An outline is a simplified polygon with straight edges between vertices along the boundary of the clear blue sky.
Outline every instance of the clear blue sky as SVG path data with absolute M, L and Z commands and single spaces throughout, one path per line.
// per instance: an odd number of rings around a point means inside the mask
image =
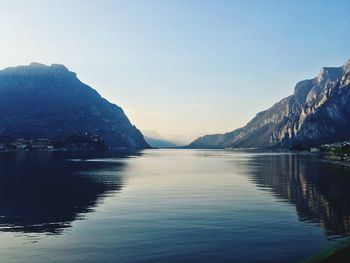
M 140 1 L 129 0 L 119 1 L 27 1 L 7 0 L 0 3 L 0 68 L 38 61 L 47 64 L 60 63 L 75 71 L 80 79 L 96 89 L 109 100 L 121 106 L 135 125 L 140 129 L 157 131 L 164 136 L 191 139 L 200 134 L 230 131 L 243 125 L 258 112 L 292 93 L 295 83 L 300 80 L 314 77 L 322 66 L 338 66 L 350 58 L 350 0 L 304 1 L 293 0 L 195 1 L 186 0 Z

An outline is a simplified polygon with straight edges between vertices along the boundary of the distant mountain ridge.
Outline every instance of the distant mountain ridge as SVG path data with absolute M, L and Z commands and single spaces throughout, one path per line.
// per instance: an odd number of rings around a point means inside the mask
M 312 79 L 302 81 L 296 84 L 294 94 L 280 101 L 268 109 L 257 114 L 246 126 L 224 134 L 206 135 L 195 140 L 187 147 L 194 148 L 237 148 L 282 147 L 294 147 L 298 145 L 309 146 L 316 146 L 325 143 L 330 143 L 350 139 L 350 59 L 342 67 L 326 67 L 322 68 L 318 76 Z
M 64 65 L 54 64 L 48 66 L 37 63 L 31 63 L 31 65 L 6 68 L 0 71 L 0 136 L 16 136 L 37 138 L 42 137 L 50 138 L 64 136 L 68 136 L 84 132 L 101 136 L 106 144 L 112 148 L 127 148 L 138 149 L 149 148 L 141 133 L 129 120 L 121 108 L 101 97 L 94 89 L 80 81 L 74 72 L 69 71 Z
M 174 148 L 179 147 L 176 144 L 170 141 L 163 139 L 154 138 L 146 136 L 144 136 L 144 137 L 146 141 L 151 147 L 158 148 Z
M 142 132 L 146 141 L 151 147 L 158 148 L 173 148 L 178 147 L 178 145 L 169 140 L 163 138 L 158 132 L 151 130 L 142 130 Z

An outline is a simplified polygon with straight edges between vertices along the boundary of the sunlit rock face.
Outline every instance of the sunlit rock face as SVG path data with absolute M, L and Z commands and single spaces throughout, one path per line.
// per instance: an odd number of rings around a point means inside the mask
M 122 109 L 116 105 L 110 103 L 99 95 L 94 89 L 81 82 L 75 74 L 62 65 L 55 64 L 48 66 L 37 63 L 33 63 L 27 66 L 8 68 L 0 71 L 0 136 L 15 136 L 36 138 L 41 137 L 54 137 L 67 136 L 83 132 L 97 135 L 102 137 L 107 145 L 114 149 L 119 147 L 140 149 L 149 147 L 140 131 L 132 125 Z
M 350 59 L 341 67 L 333 67 L 322 68 L 318 76 L 312 79 L 302 81 L 296 84 L 294 94 L 280 101 L 265 111 L 259 113 L 244 127 L 225 134 L 208 135 L 197 139 L 188 146 L 195 148 L 208 147 L 212 148 L 237 147 L 249 148 L 252 147 L 290 147 L 298 144 L 309 146 L 350 139 Z

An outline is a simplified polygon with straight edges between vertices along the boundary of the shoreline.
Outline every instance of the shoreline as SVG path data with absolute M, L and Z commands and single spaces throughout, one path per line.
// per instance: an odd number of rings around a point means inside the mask
M 339 165 L 345 167 L 350 167 L 350 162 L 348 161 L 334 160 L 324 159 L 323 157 L 322 161 L 326 163 L 334 164 L 335 165 Z
M 349 259 L 350 257 L 350 237 L 347 237 L 342 240 L 333 245 L 332 245 L 319 253 L 305 260 L 301 261 L 301 263 L 328 263 L 341 262 L 345 262 L 344 259 Z

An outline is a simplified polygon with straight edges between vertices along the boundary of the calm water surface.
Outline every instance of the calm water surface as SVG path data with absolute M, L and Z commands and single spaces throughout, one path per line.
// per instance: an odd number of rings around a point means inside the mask
M 316 156 L 281 153 L 234 152 L 205 150 L 147 150 L 135 155 L 107 157 L 90 157 L 62 156 L 52 153 L 0 153 L 0 262 L 297 262 L 316 253 L 350 233 L 350 169 L 322 162 Z

